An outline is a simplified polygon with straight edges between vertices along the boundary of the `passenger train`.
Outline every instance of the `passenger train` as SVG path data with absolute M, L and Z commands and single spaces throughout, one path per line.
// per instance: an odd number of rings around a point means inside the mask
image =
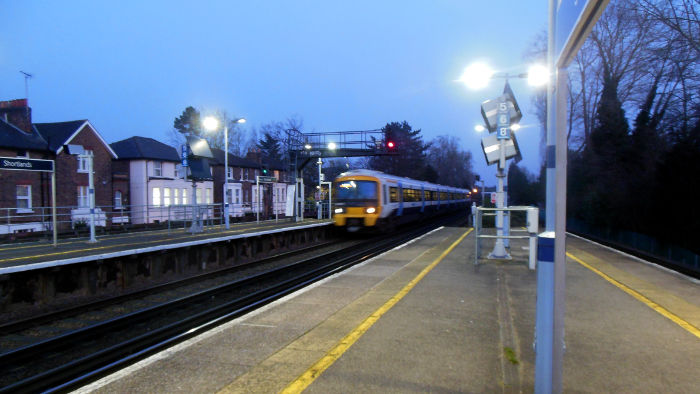
M 334 182 L 333 199 L 335 203 L 334 216 L 334 226 L 343 227 L 349 232 L 370 229 L 377 229 L 381 231 L 392 231 L 395 226 L 459 210 L 466 210 L 469 202 L 468 194 L 469 190 L 439 185 L 407 178 L 399 177 L 372 170 L 353 170 L 339 175 Z

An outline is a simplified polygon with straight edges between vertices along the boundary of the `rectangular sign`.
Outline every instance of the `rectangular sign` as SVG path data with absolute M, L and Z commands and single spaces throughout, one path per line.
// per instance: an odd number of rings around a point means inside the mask
M 609 0 L 558 0 L 555 5 L 555 64 L 559 67 L 567 67 L 582 45 L 603 11 L 609 2 Z
M 0 169 L 9 170 L 18 170 L 33 171 L 50 172 L 54 172 L 54 160 L 31 159 L 21 158 L 16 157 L 12 158 L 6 157 L 0 157 Z
M 278 181 L 277 178 L 268 176 L 256 176 L 258 183 L 275 183 Z

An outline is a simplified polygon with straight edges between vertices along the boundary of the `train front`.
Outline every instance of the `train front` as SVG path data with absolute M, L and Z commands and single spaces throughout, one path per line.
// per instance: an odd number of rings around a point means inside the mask
M 377 177 L 352 175 L 354 176 L 341 176 L 336 179 L 334 186 L 334 199 L 335 203 L 334 216 L 334 222 L 336 226 L 345 227 L 347 231 L 354 232 L 366 228 L 372 228 L 377 225 L 377 221 L 381 212 L 379 196 L 380 185 Z

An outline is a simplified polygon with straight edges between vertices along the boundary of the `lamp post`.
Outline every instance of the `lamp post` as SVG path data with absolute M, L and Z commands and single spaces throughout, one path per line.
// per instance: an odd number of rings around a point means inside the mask
M 230 229 L 229 206 L 229 199 L 228 172 L 229 168 L 228 163 L 228 123 L 225 115 L 223 116 L 224 134 L 224 182 L 223 195 L 225 230 Z M 209 130 L 217 130 L 219 122 L 217 118 L 210 116 L 204 119 L 203 122 L 204 126 Z M 234 123 L 246 123 L 246 118 L 238 118 L 231 121 Z
M 460 80 L 473 90 L 485 88 L 491 78 L 505 78 L 504 93 L 497 99 L 484 102 L 481 107 L 481 111 L 489 131 L 496 131 L 498 142 L 491 147 L 490 152 L 498 151 L 498 156 L 493 162 L 498 163 L 498 170 L 497 175 L 498 181 L 496 207 L 502 209 L 506 202 L 504 191 L 507 187 L 505 170 L 507 158 L 506 154 L 507 142 L 511 140 L 512 123 L 516 124 L 522 117 L 508 82 L 508 78 L 527 78 L 530 85 L 537 86 L 546 83 L 548 72 L 546 68 L 539 66 L 532 66 L 527 73 L 518 74 L 496 73 L 486 65 L 481 63 L 475 63 L 466 69 Z M 499 210 L 496 218 L 497 238 L 492 252 L 488 258 L 510 258 L 505 247 L 507 243 L 503 238 L 506 221 L 504 217 L 504 212 Z M 481 127 L 476 131 L 482 131 Z M 487 157 L 487 162 L 491 163 Z M 489 152 L 485 151 L 487 156 Z

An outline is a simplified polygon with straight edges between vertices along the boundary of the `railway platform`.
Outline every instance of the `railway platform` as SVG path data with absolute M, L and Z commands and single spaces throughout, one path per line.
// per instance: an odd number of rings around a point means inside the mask
M 534 388 L 534 330 L 536 273 L 528 269 L 525 244 L 511 243 L 512 261 L 482 261 L 474 266 L 474 241 L 468 229 L 447 226 L 271 304 L 78 390 L 97 393 L 132 392 L 262 393 L 277 392 L 532 392 Z M 567 240 L 566 351 L 564 361 L 564 392 L 662 392 L 695 393 L 700 385 L 697 356 L 700 352 L 700 282 L 643 262 L 570 235 Z

